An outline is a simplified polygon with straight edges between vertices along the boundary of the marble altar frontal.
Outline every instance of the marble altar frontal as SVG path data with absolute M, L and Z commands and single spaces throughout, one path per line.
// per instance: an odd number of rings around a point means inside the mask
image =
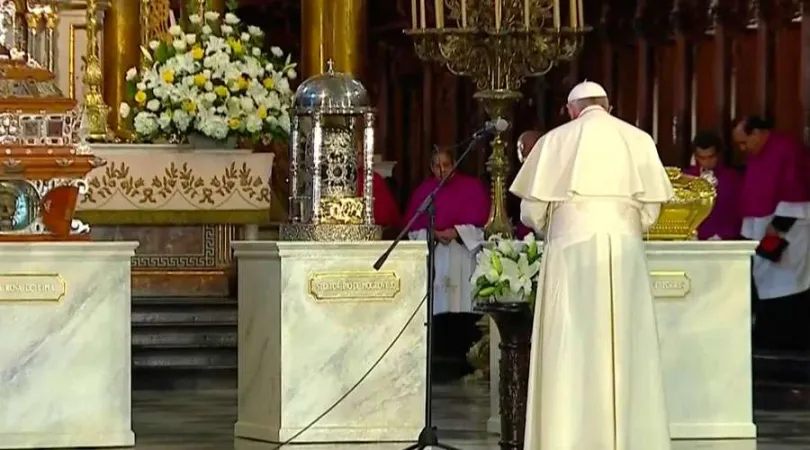
M 87 242 L 37 242 L 33 243 L 0 243 L 0 347 L 0 449 L 33 449 L 89 447 L 122 447 L 135 445 L 131 423 L 130 335 L 130 261 L 137 246 L 136 242 L 95 243 Z
M 657 318 L 671 438 L 678 440 L 721 439 L 754 439 L 756 435 L 753 413 L 752 391 L 750 262 L 756 243 L 747 241 L 708 241 L 662 242 L 647 242 L 647 255 Z M 487 427 L 490 432 L 498 432 L 500 425 L 497 398 L 498 372 L 491 371 L 491 415 Z M 499 338 L 496 331 L 491 331 L 492 359 L 497 362 Z
M 330 243 L 322 242 L 237 242 L 233 244 L 238 265 L 239 319 L 239 395 L 238 418 L 234 433 L 237 441 L 282 442 L 294 438 L 294 443 L 357 442 L 396 442 L 413 441 L 423 426 L 426 385 L 425 372 L 425 339 L 426 247 L 423 242 L 402 242 L 380 272 L 371 266 L 387 247 L 387 242 Z M 380 363 L 364 378 L 380 357 Z M 315 421 L 305 432 L 300 431 Z

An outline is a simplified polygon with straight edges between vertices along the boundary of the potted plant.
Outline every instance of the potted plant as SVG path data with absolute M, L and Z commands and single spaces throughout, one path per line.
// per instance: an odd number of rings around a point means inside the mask
M 244 26 L 236 15 L 229 11 L 223 16 L 210 10 L 203 15 L 191 14 L 186 29 L 176 24 L 172 25 L 165 39 L 151 41 L 146 48 L 141 48 L 147 63 L 142 69 L 130 68 L 126 75 L 130 100 L 120 105 L 120 117 L 130 121 L 136 140 L 143 142 L 190 142 L 195 148 L 234 148 L 239 139 L 268 142 L 287 139 L 291 126 L 290 109 L 293 93 L 289 82 L 296 78 L 295 64 L 279 47 L 272 47 L 269 53 L 261 50 L 264 38 L 262 30 L 254 26 Z
M 533 233 L 529 233 L 522 241 L 514 241 L 494 236 L 488 240 L 476 257 L 476 268 L 471 280 L 475 287 L 474 292 L 475 310 L 489 314 L 494 321 L 500 334 L 499 387 L 499 398 L 501 422 L 500 449 L 523 449 L 533 316 L 532 311 L 537 290 L 542 250 Z

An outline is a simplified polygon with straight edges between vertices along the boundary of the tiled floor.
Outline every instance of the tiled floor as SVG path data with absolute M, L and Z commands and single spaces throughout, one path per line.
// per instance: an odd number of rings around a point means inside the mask
M 134 426 L 137 438 L 136 450 L 233 450 L 232 432 L 236 414 L 236 399 L 234 391 L 173 391 L 149 392 L 137 391 L 134 395 Z M 810 390 L 771 386 L 758 388 L 756 393 L 757 421 L 760 437 L 756 446 L 749 442 L 677 442 L 672 450 L 810 450 Z M 455 383 L 436 387 L 435 418 L 442 441 L 463 450 L 484 450 L 497 449 L 497 437 L 489 436 L 484 430 L 488 412 L 487 390 L 482 386 Z

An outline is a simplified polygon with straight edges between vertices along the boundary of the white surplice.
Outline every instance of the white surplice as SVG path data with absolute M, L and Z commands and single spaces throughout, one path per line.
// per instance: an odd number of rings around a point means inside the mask
M 524 449 L 531 450 L 669 450 L 670 443 L 656 323 L 642 233 L 657 220 L 660 204 L 671 199 L 673 192 L 650 135 L 613 117 L 599 107 L 590 107 L 575 120 L 546 134 L 535 146 L 510 190 L 522 199 L 521 218 L 526 225 L 540 231 L 548 223 L 535 308 Z
M 774 215 L 759 218 L 745 217 L 743 221 L 741 234 L 746 238 L 758 241 L 764 237 L 768 226 L 775 216 L 788 217 L 798 219 L 784 236 L 789 243 L 779 262 L 774 262 L 756 255 L 754 257 L 752 271 L 759 299 L 763 300 L 780 298 L 804 292 L 810 289 L 810 203 L 804 202 L 800 203 L 780 202 L 777 206 Z
M 455 228 L 463 244 L 454 241 L 447 244 L 438 243 L 435 252 L 435 259 L 436 275 L 434 281 L 434 315 L 445 313 L 472 312 L 472 296 L 473 286 L 470 281 L 475 268 L 475 252 L 483 239 L 483 230 L 471 225 L 460 225 Z M 427 240 L 427 230 L 419 230 L 409 233 L 409 240 Z

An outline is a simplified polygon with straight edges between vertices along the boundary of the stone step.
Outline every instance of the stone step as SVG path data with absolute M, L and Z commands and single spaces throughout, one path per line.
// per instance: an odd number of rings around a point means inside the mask
M 237 323 L 237 302 L 233 299 L 211 298 L 169 298 L 153 299 L 133 298 L 132 307 L 132 321 L 133 327 L 187 326 L 206 325 L 224 326 L 229 325 L 235 327 Z
M 754 379 L 759 382 L 771 382 L 804 385 L 810 384 L 810 354 L 802 352 L 770 351 L 754 351 L 753 364 Z
M 220 324 L 178 323 L 176 324 L 162 324 L 158 326 L 137 326 L 132 332 L 132 345 L 141 349 L 154 348 L 237 348 L 237 330 L 235 324 Z
M 235 369 L 237 365 L 237 352 L 235 348 L 219 348 L 213 347 L 207 348 L 174 346 L 172 347 L 159 347 L 145 348 L 135 347 L 132 351 L 133 365 L 135 369 L 147 368 L 152 369 L 178 369 L 182 370 L 195 369 Z

